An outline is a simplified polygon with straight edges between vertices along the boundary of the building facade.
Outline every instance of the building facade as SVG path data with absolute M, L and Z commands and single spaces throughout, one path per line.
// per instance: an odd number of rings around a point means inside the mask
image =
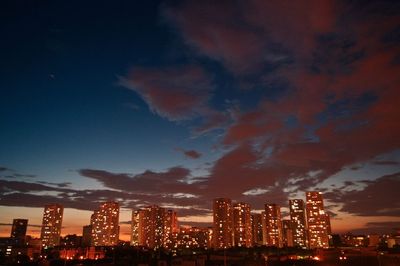
M 263 240 L 264 232 L 263 233 L 264 230 L 262 218 L 262 214 L 258 213 L 254 213 L 251 215 L 252 221 L 251 219 L 252 231 L 252 246 L 260 246 L 264 244 Z
M 294 200 L 289 200 L 290 218 L 292 226 L 293 234 L 293 238 L 294 246 L 300 247 L 303 248 L 307 248 L 308 244 L 307 237 L 307 231 L 306 218 L 305 205 L 303 200 L 301 199 L 292 199 Z
M 177 215 L 175 211 L 163 208 L 156 205 L 152 205 L 132 212 L 131 242 L 131 245 L 136 246 L 143 246 L 154 249 L 162 247 L 169 248 L 173 248 L 179 228 L 178 225 Z
M 134 210 L 132 211 L 131 230 L 131 246 L 139 246 L 144 242 L 140 240 L 140 235 L 141 235 L 144 233 L 140 233 L 140 210 Z
M 225 198 L 218 198 L 213 200 L 213 240 L 214 248 L 219 249 L 224 248 L 228 248 L 233 246 L 233 217 L 232 200 Z
M 270 246 L 282 247 L 282 230 L 281 213 L 280 208 L 278 205 L 274 204 L 266 204 L 265 206 L 266 224 L 266 243 L 269 247 Z
M 178 223 L 177 214 L 175 211 L 171 210 L 167 210 L 165 213 L 164 222 L 163 246 L 167 248 L 167 249 L 171 249 L 174 247 L 179 229 Z
M 262 222 L 263 234 L 263 245 L 267 245 L 267 220 L 266 222 L 267 218 L 266 213 L 267 212 L 263 211 L 261 213 Z
M 42 223 L 41 234 L 42 247 L 49 248 L 60 245 L 60 238 L 62 225 L 63 213 L 64 209 L 62 205 L 58 204 L 51 204 L 45 206 L 44 211 Z
M 252 247 L 252 235 L 251 216 L 251 212 L 250 205 L 246 203 L 241 202 L 233 204 L 233 224 L 234 244 L 235 246 L 244 247 Z
M 308 232 L 309 248 L 329 248 L 329 233 L 330 227 L 328 224 L 327 220 L 330 217 L 326 215 L 324 208 L 322 193 L 315 191 L 306 192 L 306 212 L 307 216 Z
M 119 204 L 116 202 L 106 202 L 101 204 L 98 210 L 95 210 L 91 217 L 92 242 L 91 246 L 113 246 L 118 244 L 119 238 Z
M 288 247 L 292 247 L 294 246 L 293 231 L 293 226 L 292 221 L 288 219 L 284 219 L 283 221 L 282 219 L 282 238 L 283 246 Z

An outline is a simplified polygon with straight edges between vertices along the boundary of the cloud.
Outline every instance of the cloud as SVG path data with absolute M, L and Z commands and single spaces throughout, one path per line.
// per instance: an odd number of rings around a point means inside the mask
M 221 62 L 229 67 L 233 64 L 239 73 L 244 72 L 239 65 L 246 60 L 252 61 L 251 55 L 241 56 L 229 51 L 237 51 L 229 45 L 240 45 L 240 42 L 232 44 L 228 36 L 224 35 L 234 17 L 266 30 L 259 35 L 265 35 L 261 43 L 280 42 L 298 55 L 292 74 L 282 72 L 294 88 L 290 94 L 274 103 L 266 101 L 258 107 L 258 110 L 243 114 L 234 125 L 229 128 L 224 140 L 226 144 L 235 144 L 263 137 L 265 141 L 261 145 L 274 148 L 270 161 L 275 159 L 280 163 L 291 166 L 308 167 L 307 171 L 323 169 L 326 174 L 320 177 L 324 178 L 341 169 L 344 165 L 365 160 L 399 146 L 398 138 L 395 137 L 399 130 L 395 121 L 399 115 L 393 100 L 386 98 L 389 94 L 394 100 L 399 97 L 396 90 L 398 66 L 391 65 L 389 61 L 395 57 L 397 49 L 389 46 L 389 51 L 362 48 L 364 40 L 359 26 L 365 22 L 352 21 L 351 27 L 360 31 L 355 39 L 350 38 L 345 28 L 336 27 L 336 18 L 346 12 L 346 7 L 338 6 L 329 1 L 317 1 L 312 4 L 295 8 L 284 1 L 271 2 L 251 1 L 250 7 L 243 7 L 245 11 L 252 10 L 245 14 L 235 7 L 228 7 L 226 12 L 221 12 L 226 6 L 222 4 L 213 4 L 207 3 L 201 6 L 185 5 L 180 9 L 171 11 L 179 15 L 176 22 L 189 42 L 207 55 L 217 59 L 221 57 Z M 232 27 L 238 39 L 244 39 L 244 42 L 253 40 L 245 34 L 252 29 L 236 27 Z M 382 34 L 376 33 L 369 37 L 375 45 L 386 46 L 379 40 Z M 289 116 L 294 116 L 299 123 L 294 126 L 286 123 Z M 385 144 L 376 137 L 376 130 L 384 134 Z M 255 48 L 247 43 L 240 47 L 251 49 Z M 304 126 L 315 127 L 317 131 L 307 130 Z M 289 41 L 300 37 L 304 36 L 305 40 Z M 340 70 L 345 66 L 347 70 L 339 73 L 334 71 Z M 344 93 L 350 87 L 353 95 Z M 340 110 L 342 113 L 331 113 L 331 110 Z M 367 85 L 365 81 L 366 75 L 371 82 Z M 205 27 L 197 27 L 198 23 L 204 23 Z M 365 143 L 375 143 L 370 147 L 366 147 Z M 207 25 L 212 25 L 212 30 L 207 31 Z M 314 16 L 314 14 L 326 14 L 326 16 Z M 337 56 L 325 56 L 336 52 Z M 309 134 L 314 138 L 306 140 Z M 222 17 L 212 16 L 221 13 Z M 333 100 L 328 100 L 331 93 Z M 294 43 L 299 47 L 291 47 Z M 313 53 L 321 50 L 321 54 Z
M 121 198 L 129 202 L 124 205 L 130 208 L 138 208 L 154 204 L 178 210 L 180 215 L 192 215 L 197 214 L 209 209 L 210 199 L 204 191 L 207 187 L 207 179 L 202 178 L 193 180 L 188 169 L 180 167 L 174 167 L 162 172 L 154 172 L 148 170 L 140 174 L 112 173 L 107 171 L 91 169 L 82 169 L 78 172 L 83 176 L 99 181 L 106 187 L 122 194 Z
M 28 224 L 29 227 L 39 228 L 43 227 L 40 225 L 32 224 Z M 0 226 L 11 226 L 14 224 L 10 223 L 0 223 Z
M 195 127 L 194 132 L 203 133 L 222 126 L 227 127 L 221 138 L 223 153 L 211 166 L 209 176 L 200 177 L 193 185 L 186 181 L 193 178 L 189 169 L 177 167 L 158 172 L 148 170 L 142 173 L 117 173 L 96 169 L 80 169 L 79 173 L 104 185 L 107 189 L 77 191 L 70 188 L 33 183 L 0 183 L 5 204 L 23 204 L 38 205 L 47 200 L 59 200 L 70 206 L 87 209 L 92 208 L 85 202 L 97 202 L 107 199 L 116 199 L 124 202 L 124 206 L 133 208 L 153 203 L 176 207 L 186 215 L 206 212 L 213 197 L 225 196 L 251 203 L 254 208 L 261 208 L 266 199 L 279 204 L 287 204 L 288 197 L 315 187 L 326 190 L 325 197 L 342 206 L 342 211 L 364 216 L 399 216 L 399 207 L 394 200 L 399 187 L 398 174 L 384 176 L 365 183 L 345 183 L 347 190 L 319 187 L 323 181 L 350 166 L 361 166 L 382 154 L 400 149 L 400 116 L 398 84 L 400 84 L 399 43 L 397 36 L 399 6 L 388 2 L 372 3 L 309 0 L 305 2 L 251 0 L 246 2 L 204 1 L 183 2 L 163 9 L 166 20 L 185 44 L 185 53 L 190 54 L 189 64 L 181 65 L 168 64 L 158 67 L 133 66 L 129 74 L 120 79 L 120 84 L 134 91 L 146 102 L 152 112 L 171 121 L 201 121 L 202 125 Z M 227 94 L 239 100 L 233 116 L 226 114 L 221 106 L 213 106 Z M 223 72 L 236 86 L 226 86 L 227 93 L 220 88 L 219 75 Z M 33 191 L 55 192 L 56 195 L 38 196 Z M 198 156 L 196 151 L 181 151 L 191 158 Z M 376 164 L 398 166 L 392 161 L 377 161 Z M 266 194 L 242 194 L 248 191 L 259 191 L 269 190 Z M 252 95 L 251 106 L 241 97 Z M 210 65 L 223 69 L 211 74 Z M 196 195 L 194 197 L 176 197 L 179 193 Z
M 31 193 L 9 192 L 0 196 L 2 206 L 36 207 L 41 208 L 50 203 L 57 203 L 62 205 L 66 208 L 71 208 L 81 210 L 93 211 L 98 208 L 99 204 L 106 201 L 115 201 L 119 202 L 122 208 L 131 209 L 137 209 L 154 204 L 177 210 L 180 217 L 188 215 L 194 215 L 203 213 L 204 208 L 209 208 L 209 201 L 197 198 L 177 198 L 170 194 L 156 195 L 150 195 L 130 193 L 129 191 L 116 191 L 105 189 L 101 190 L 86 190 L 67 193 L 57 193 L 57 195 L 35 194 Z
M 89 169 L 82 169 L 78 172 L 83 176 L 99 181 L 106 187 L 119 190 L 145 194 L 150 194 L 179 193 L 187 193 L 196 192 L 197 188 L 197 184 L 194 185 L 187 182 L 190 177 L 190 170 L 182 167 L 173 167 L 164 172 L 155 172 L 148 170 L 140 174 L 134 175 L 122 173 L 121 174 L 117 174 L 101 170 Z
M 16 178 L 35 178 L 36 176 L 37 175 L 30 174 L 26 174 L 20 173 L 16 171 L 13 169 L 7 167 L 1 166 L 0 167 L 0 172 L 6 173 L 6 175 L 4 176 L 0 176 L 0 177 L 5 178 L 13 179 Z
M 396 221 L 384 221 L 382 222 L 368 222 L 365 226 L 364 228 L 360 228 L 358 229 L 352 230 L 353 233 L 358 234 L 377 234 L 381 235 L 386 234 L 392 234 L 397 232 L 400 228 L 400 222 Z
M 195 150 L 186 150 L 179 148 L 174 149 L 176 150 L 183 153 L 185 156 L 186 157 L 192 159 L 197 159 L 201 157 L 202 155 L 201 153 Z
M 212 75 L 199 65 L 192 64 L 176 66 L 172 65 L 156 68 L 149 68 L 138 66 L 132 68 L 128 75 L 120 78 L 119 83 L 122 86 L 132 90 L 139 94 L 149 107 L 152 112 L 171 121 L 190 121 L 194 124 L 192 133 L 195 135 L 201 135 L 209 132 L 215 129 L 224 128 L 231 121 L 227 111 L 215 109 L 210 102 L 212 98 L 216 86 Z
M 396 161 L 374 161 L 373 164 L 378 165 L 399 165 L 400 163 L 400 162 Z
M 222 142 L 229 148 L 227 152 L 215 162 L 211 169 L 206 192 L 208 197 L 223 195 L 251 200 L 244 192 L 259 188 L 273 187 L 276 192 L 273 200 L 281 201 L 290 194 L 283 191 L 299 192 L 314 188 L 323 181 L 348 166 L 363 163 L 377 156 L 400 148 L 400 127 L 397 121 L 400 116 L 398 87 L 400 66 L 395 60 L 400 52 L 395 37 L 388 41 L 385 36 L 397 27 L 395 12 L 396 6 L 383 2 L 375 12 L 374 4 L 370 3 L 360 8 L 359 3 L 349 3 L 333 1 L 309 1 L 305 4 L 286 1 L 255 1 L 245 3 L 207 2 L 185 2 L 165 9 L 165 16 L 189 47 L 195 50 L 198 55 L 207 57 L 218 62 L 230 73 L 239 84 L 244 84 L 250 80 L 251 86 L 239 86 L 250 93 L 256 88 L 262 88 L 267 96 L 273 80 L 284 80 L 279 98 L 260 97 L 259 103 L 248 110 L 237 112 L 234 122 L 227 129 Z M 228 186 L 233 181 L 241 184 Z M 225 187 L 225 191 L 220 191 L 219 187 Z
M 393 231 L 398 230 L 400 229 L 400 223 L 398 220 L 397 222 L 393 221 L 386 221 L 384 222 L 368 222 L 366 225 L 367 228 L 383 228 L 387 230 L 387 229 L 391 228 Z
M 400 186 L 400 172 L 397 173 L 383 176 L 375 180 L 369 180 L 364 188 L 360 190 L 347 190 L 335 189 L 333 192 L 325 193 L 325 197 L 334 202 L 342 203 L 341 211 L 350 213 L 361 216 L 392 216 L 396 217 L 400 216 L 400 203 L 396 200 Z
M 190 175 L 190 171 L 181 167 L 175 167 L 159 173 L 148 171 L 136 175 L 124 174 L 118 174 L 100 170 L 88 169 L 79 170 L 81 174 L 88 177 L 103 183 L 106 189 L 88 189 L 78 190 L 70 188 L 69 184 L 46 182 L 41 181 L 38 183 L 27 181 L 16 181 L 0 180 L 0 205 L 5 206 L 36 207 L 42 207 L 50 203 L 57 203 L 61 204 L 66 208 L 71 208 L 92 211 L 96 209 L 100 203 L 107 201 L 116 201 L 120 203 L 122 208 L 135 209 L 154 204 L 178 210 L 181 216 L 186 215 L 193 215 L 202 213 L 209 208 L 209 200 L 204 199 L 201 193 L 204 179 L 200 178 L 190 184 L 186 182 Z
M 167 7 L 164 11 L 165 17 L 172 23 L 188 45 L 193 48 L 201 55 L 209 57 L 219 62 L 238 78 L 239 83 L 248 84 L 252 87 L 258 83 L 263 83 L 270 72 L 275 72 L 283 66 L 291 65 L 296 56 L 303 58 L 311 53 L 313 46 L 313 39 L 315 35 L 331 31 L 335 24 L 335 7 L 333 1 L 308 1 L 300 3 L 294 3 L 290 1 L 264 1 L 255 0 L 244 3 L 239 2 L 235 3 L 220 1 L 185 2 L 171 7 Z
M 68 192 L 72 192 L 72 190 L 68 189 L 63 189 L 51 187 L 43 184 L 21 181 L 16 181 L 0 180 L 0 191 L 3 193 L 10 191 L 26 192 L 39 191 L 53 191 Z
M 9 206 L 32 207 L 43 207 L 48 204 L 53 203 L 57 203 L 61 204 L 66 208 L 73 208 L 83 210 L 94 210 L 98 205 L 94 202 L 89 202 L 82 200 L 75 200 L 77 201 L 71 199 L 48 195 L 38 195 L 23 193 L 16 192 L 7 194 L 1 196 L 1 206 Z
M 171 67 L 159 68 L 155 69 L 139 67 L 134 67 L 128 75 L 120 79 L 120 84 L 134 91 L 139 94 L 153 112 L 172 121 L 186 120 L 202 115 L 208 111 L 207 105 L 214 87 L 214 85 L 208 74 L 202 68 L 194 66 Z
M 65 188 L 70 186 L 73 183 L 69 182 L 55 183 L 54 182 L 38 181 L 38 183 L 47 185 L 56 186 L 61 188 Z

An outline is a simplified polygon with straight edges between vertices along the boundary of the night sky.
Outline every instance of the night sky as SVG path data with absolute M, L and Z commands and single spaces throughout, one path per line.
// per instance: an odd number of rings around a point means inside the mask
M 305 190 L 323 191 L 334 232 L 389 232 L 400 223 L 400 1 L 273 1 L 257 0 L 235 1 L 2 1 L 0 8 L 0 236 L 9 235 L 13 218 L 29 218 L 29 234 L 38 235 L 44 204 L 59 203 L 65 206 L 62 234 L 74 233 L 81 234 L 83 225 L 89 224 L 92 211 L 104 200 L 118 200 L 121 205 L 121 239 L 129 239 L 130 210 L 153 204 L 176 209 L 181 224 L 209 225 L 212 220 L 211 202 L 214 197 L 228 197 L 236 201 L 248 202 L 256 212 L 262 211 L 264 203 L 280 203 L 286 215 L 289 198 L 305 198 Z

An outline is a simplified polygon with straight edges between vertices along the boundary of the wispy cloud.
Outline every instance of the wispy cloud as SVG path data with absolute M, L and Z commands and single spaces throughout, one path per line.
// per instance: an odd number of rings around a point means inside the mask
M 195 150 L 187 150 L 180 148 L 175 148 L 175 150 L 180 152 L 184 154 L 186 158 L 195 159 L 197 159 L 201 157 L 202 155 L 201 153 Z

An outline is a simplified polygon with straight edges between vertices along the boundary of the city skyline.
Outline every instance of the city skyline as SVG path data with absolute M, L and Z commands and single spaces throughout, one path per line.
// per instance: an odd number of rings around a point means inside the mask
M 315 228 L 332 227 L 334 232 L 388 232 L 400 226 L 400 203 L 397 199 L 400 186 L 400 101 L 399 24 L 400 4 L 395 1 L 344 1 L 339 0 L 271 1 L 252 0 L 246 1 L 117 1 L 104 2 L 86 1 L 32 3 L 13 1 L 1 8 L 0 25 L 4 41 L 0 42 L 0 236 L 9 237 L 13 219 L 28 219 L 27 235 L 40 236 L 44 205 L 57 203 L 63 206 L 61 234 L 82 234 L 82 226 L 91 224 L 91 217 L 103 202 L 119 202 L 120 239 L 130 240 L 131 211 L 154 205 L 177 212 L 180 223 L 202 227 L 213 223 L 213 200 L 217 198 L 234 199 L 234 203 L 246 203 L 260 215 L 272 203 L 281 208 L 281 219 L 295 223 L 298 235 L 293 241 L 300 243 L 309 241 L 303 233 L 301 202 L 292 206 L 288 200 L 302 199 L 307 213 L 306 191 L 321 191 L 324 196 L 324 218 L 316 218 Z M 260 232 L 253 228 L 235 241 L 251 236 L 253 241 L 260 241 Z M 237 219 L 247 224 L 249 215 L 241 216 L 236 213 Z M 285 235 L 278 236 L 280 242 L 289 241 Z M 197 232 L 187 231 L 185 238 Z M 253 232 L 258 232 L 258 240 L 254 240 Z
M 155 205 L 147 206 L 131 210 L 131 220 L 127 222 L 119 220 L 120 207 L 118 202 L 110 201 L 101 203 L 99 208 L 95 209 L 90 218 L 89 225 L 82 225 L 80 233 L 61 233 L 64 207 L 59 204 L 49 204 L 44 207 L 40 236 L 30 235 L 28 236 L 41 239 L 44 247 L 53 247 L 59 245 L 61 236 L 77 235 L 82 237 L 82 246 L 116 246 L 120 240 L 129 242 L 131 246 L 146 246 L 153 249 L 162 247 L 177 248 L 173 244 L 178 241 L 176 234 L 183 230 L 190 234 L 206 231 L 210 231 L 208 247 L 221 248 L 228 248 L 236 246 L 243 247 L 250 247 L 262 245 L 281 247 L 288 246 L 294 246 L 302 248 L 313 248 L 320 247 L 327 248 L 330 244 L 332 235 L 337 235 L 342 232 L 336 232 L 331 228 L 330 217 L 325 211 L 322 192 L 308 190 L 305 194 L 306 201 L 299 199 L 288 199 L 289 213 L 282 215 L 281 210 L 286 207 L 271 203 L 265 203 L 265 210 L 255 210 L 247 203 L 225 198 L 217 198 L 212 201 L 212 210 L 213 219 L 211 224 L 207 224 L 191 226 L 185 223 L 181 223 L 177 212 L 171 208 Z M 10 237 L 19 243 L 24 243 L 29 219 L 13 219 Z M 129 238 L 124 237 L 120 229 L 121 224 L 129 225 Z M 400 230 L 400 228 L 387 228 L 387 232 Z
M 129 244 L 135 247 L 142 246 L 154 249 L 164 248 L 175 249 L 181 246 L 185 248 L 205 245 L 202 247 L 221 249 L 236 247 L 273 246 L 277 247 L 326 248 L 330 245 L 332 234 L 329 216 L 324 211 L 323 197 L 321 192 L 312 191 L 305 193 L 307 204 L 304 208 L 304 201 L 299 199 L 289 200 L 290 210 L 290 219 L 283 219 L 281 212 L 281 207 L 273 203 L 265 203 L 265 210 L 260 213 L 254 213 L 250 205 L 244 202 L 237 202 L 227 198 L 217 198 L 213 200 L 213 219 L 212 226 L 202 227 L 190 227 L 180 224 L 177 212 L 173 210 L 154 205 L 131 210 L 130 239 Z M 80 243 L 84 247 L 118 246 L 120 239 L 120 223 L 119 218 L 120 206 L 118 202 L 108 201 L 100 204 L 90 217 L 90 224 L 82 226 L 82 231 Z M 64 207 L 59 204 L 49 204 L 44 207 L 40 238 L 41 246 L 45 249 L 52 248 L 62 245 L 60 241 Z M 10 239 L 17 242 L 16 246 L 23 246 L 28 238 L 26 234 L 28 219 L 14 219 L 11 231 Z M 76 234 L 67 234 L 65 237 L 76 238 Z M 65 243 L 69 243 L 68 238 Z M 300 228 L 303 232 L 299 233 Z

